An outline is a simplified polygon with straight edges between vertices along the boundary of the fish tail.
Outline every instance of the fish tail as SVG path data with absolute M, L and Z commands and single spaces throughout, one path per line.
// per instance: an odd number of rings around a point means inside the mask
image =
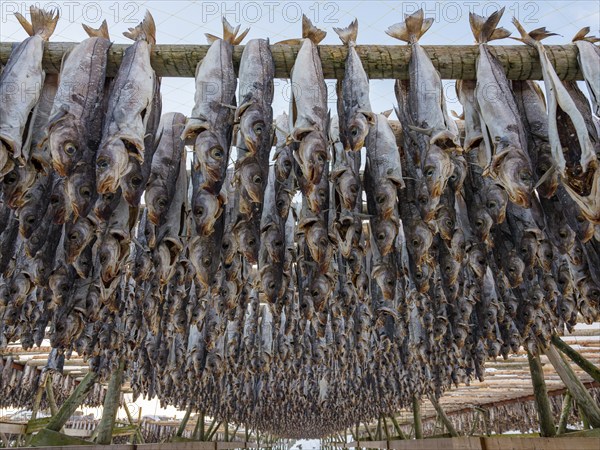
M 469 20 L 472 31 L 476 41 L 479 44 L 487 43 L 492 40 L 501 39 L 510 36 L 511 32 L 503 28 L 496 28 L 504 12 L 505 7 L 503 7 L 486 18 L 471 12 L 469 15 Z
M 302 37 L 310 39 L 314 44 L 319 44 L 325 37 L 327 33 L 313 25 L 309 18 L 305 15 L 303 15 L 302 22 Z
M 56 27 L 59 17 L 59 13 L 52 10 L 48 11 L 32 6 L 30 8 L 31 22 L 30 24 L 25 17 L 19 13 L 15 13 L 16 18 L 30 36 L 37 35 L 41 36 L 45 40 L 47 41 L 53 33 Z
M 600 38 L 599 38 L 595 36 L 587 36 L 587 35 L 590 31 L 590 27 L 584 27 L 573 37 L 572 42 L 580 41 L 587 41 L 593 43 L 599 42 Z
M 223 40 L 233 45 L 239 45 L 248 33 L 250 29 L 248 28 L 239 35 L 238 34 L 240 27 L 240 25 L 233 27 L 227 20 L 223 15 L 222 19 L 223 29 Z M 205 32 L 209 44 L 214 42 L 220 39 L 219 37 Z
M 147 10 L 144 19 L 139 25 L 134 28 L 129 28 L 129 31 L 123 33 L 124 36 L 135 41 L 139 41 L 143 40 L 147 41 L 151 45 L 156 45 L 156 28 L 154 20 L 150 12 Z
M 358 22 L 356 18 L 348 27 L 344 28 L 338 28 L 334 27 L 334 30 L 338 35 L 343 44 L 348 45 L 352 45 L 356 43 L 358 30 Z
M 516 17 L 513 17 L 512 22 L 515 26 L 519 32 L 521 37 L 516 39 L 521 41 L 529 45 L 535 46 L 535 42 L 538 42 L 550 36 L 558 35 L 556 33 L 552 33 L 548 31 L 543 27 L 535 29 L 528 33 L 527 32 L 517 19 Z
M 106 39 L 110 39 L 108 28 L 106 20 L 103 20 L 103 21 L 99 28 L 97 29 L 85 24 L 82 24 L 82 26 L 89 37 L 101 37 Z
M 415 43 L 426 33 L 433 23 L 433 18 L 424 19 L 424 13 L 422 9 L 420 9 L 413 14 L 405 16 L 405 21 L 391 26 L 386 31 L 387 34 L 395 38 L 411 44 Z

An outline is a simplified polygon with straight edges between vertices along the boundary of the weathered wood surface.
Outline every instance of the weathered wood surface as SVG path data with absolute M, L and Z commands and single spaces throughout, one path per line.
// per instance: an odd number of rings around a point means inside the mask
M 358 45 L 356 49 L 361 59 L 366 72 L 371 79 L 408 79 L 408 64 L 411 54 L 410 47 L 406 45 Z M 209 45 L 182 45 L 160 44 L 154 47 L 152 55 L 152 65 L 159 76 L 168 77 L 193 77 L 197 63 L 206 55 Z M 423 47 L 443 79 L 475 79 L 476 61 L 479 51 L 476 45 L 435 45 Z M 490 47 L 505 68 L 509 79 L 525 80 L 530 79 L 541 79 L 541 66 L 535 49 L 525 45 L 497 45 Z M 577 51 L 575 45 L 545 45 L 548 55 L 557 72 L 559 78 L 567 80 L 581 80 L 582 75 L 577 62 Z M 319 50 L 325 78 L 334 79 L 343 77 L 347 49 L 340 45 L 320 45 Z M 288 78 L 300 46 L 273 44 L 271 48 L 275 64 L 275 77 L 280 78 Z M 77 43 L 65 42 L 51 42 L 46 44 L 43 62 L 43 66 L 47 73 L 58 73 L 64 53 L 74 47 Z M 109 52 L 108 76 L 114 76 L 125 51 L 129 44 L 113 44 Z M 6 64 L 14 43 L 6 42 L 0 44 L 0 63 Z M 234 51 L 234 65 L 237 70 L 244 46 L 235 46 Z
M 546 387 L 543 370 L 539 355 L 533 355 L 529 352 L 527 352 L 531 375 L 537 412 L 539 419 L 541 435 L 545 437 L 552 437 L 556 434 L 556 430 L 551 406 Z

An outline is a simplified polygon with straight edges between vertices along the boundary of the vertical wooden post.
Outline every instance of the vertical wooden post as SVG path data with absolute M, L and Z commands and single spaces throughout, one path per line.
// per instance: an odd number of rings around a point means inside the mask
M 175 436 L 182 437 L 190 417 L 192 410 L 192 408 L 191 403 L 186 409 L 185 415 L 184 416 L 181 421 Z
M 564 434 L 566 431 L 569 416 L 571 412 L 572 406 L 572 397 L 569 391 L 567 390 L 564 397 L 560 417 L 559 422 L 557 428 L 557 434 Z
M 229 433 L 228 420 L 226 419 L 224 423 L 224 441 L 228 442 L 229 440 Z
M 545 352 L 548 358 L 556 370 L 565 385 L 575 399 L 579 408 L 583 411 L 589 422 L 593 428 L 600 428 L 600 409 L 588 391 L 569 365 L 562 357 L 552 343 Z
M 58 409 L 58 407 L 55 399 L 53 387 L 51 378 L 48 373 L 48 376 L 46 377 L 45 388 L 46 394 L 50 409 L 51 413 L 53 416 L 57 413 Z
M 381 417 L 379 417 L 377 422 L 376 433 L 376 438 L 377 440 L 381 440 L 382 436 L 382 422 Z
M 136 438 L 139 444 L 144 444 L 144 439 L 141 433 L 140 427 L 141 421 L 138 417 L 138 422 L 136 431 L 134 437 L 133 442 L 135 442 Z M 136 425 L 129 409 L 126 402 L 125 401 L 123 405 L 130 424 L 135 426 Z
M 434 407 L 441 421 L 452 437 L 458 437 L 458 433 L 454 426 L 439 403 L 432 394 L 428 396 L 430 401 Z
M 551 341 L 558 349 L 566 355 L 582 369 L 592 377 L 595 381 L 600 382 L 600 369 L 588 360 L 566 343 L 557 335 L 552 335 Z
M 530 369 L 534 393 L 536 409 L 537 410 L 540 426 L 540 435 L 543 437 L 553 437 L 556 433 L 555 425 L 550 402 L 547 393 L 542 366 L 539 355 L 534 355 L 527 351 L 527 355 Z
M 415 435 L 415 439 L 423 439 L 423 434 L 421 418 L 420 405 L 420 401 L 415 394 L 413 397 L 413 415 Z
M 387 423 L 385 416 L 382 416 L 383 425 L 384 433 L 387 441 L 390 438 L 389 433 Z
M 56 415 L 53 416 L 46 427 L 49 430 L 59 432 L 61 428 L 65 425 L 68 420 L 75 411 L 81 404 L 93 386 L 97 378 L 97 373 L 89 371 L 69 397 L 61 406 Z
M 122 357 L 116 370 L 111 376 L 104 401 L 102 417 L 98 425 L 97 430 L 96 443 L 103 445 L 109 445 L 112 440 L 112 434 L 120 401 L 121 391 L 121 387 L 123 383 L 123 376 L 125 365 L 125 358 Z

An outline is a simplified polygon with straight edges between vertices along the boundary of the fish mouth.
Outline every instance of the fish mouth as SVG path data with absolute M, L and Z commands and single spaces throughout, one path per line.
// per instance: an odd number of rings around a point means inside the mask
M 244 136 L 244 141 L 248 151 L 253 154 L 255 154 L 256 153 L 258 148 L 258 144 L 255 139 L 253 139 L 248 136 Z
M 101 178 L 103 179 L 98 183 L 97 188 L 97 192 L 100 194 L 104 194 L 115 193 L 118 188 L 118 180 L 113 176 L 106 176 Z
M 154 209 L 148 208 L 148 214 L 147 216 L 150 221 L 155 225 L 158 225 L 159 223 L 160 216 L 159 215 Z

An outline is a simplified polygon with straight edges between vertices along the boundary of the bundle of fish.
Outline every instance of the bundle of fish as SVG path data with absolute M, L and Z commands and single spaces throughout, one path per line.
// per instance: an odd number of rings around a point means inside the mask
M 302 39 L 286 41 L 300 46 L 291 77 L 293 89 L 289 113 L 272 118 L 274 64 L 268 40 L 254 38 L 245 45 L 236 79 L 232 50 L 247 35 L 223 19 L 223 38 L 209 35 L 210 49 L 197 67 L 195 104 L 189 118 L 177 112 L 161 115 L 160 80 L 150 66 L 150 51 L 156 40 L 152 16 L 124 34 L 133 40 L 114 79 L 105 77 L 109 37 L 105 24 L 77 46 L 64 58 L 59 78 L 43 75 L 40 50 L 57 23 L 51 14 L 32 8 L 32 25 L 19 18 L 32 36 L 15 48 L 0 80 L 3 113 L 0 122 L 0 247 L 0 350 L 14 340 L 29 349 L 47 336 L 59 355 L 77 351 L 104 380 L 124 357 L 133 392 L 182 408 L 192 405 L 217 418 L 289 437 L 320 436 L 400 410 L 421 395 L 439 396 L 452 385 L 483 378 L 485 360 L 514 353 L 522 344 L 535 353 L 546 346 L 552 334 L 573 328 L 579 316 L 590 323 L 600 316 L 600 175 L 597 119 L 576 83 L 559 81 L 541 43 L 545 29 L 527 32 L 515 21 L 523 41 L 540 52 L 547 95 L 532 81 L 509 81 L 487 43 L 511 34 L 498 26 L 502 10 L 486 18 L 471 14 L 470 21 L 478 46 L 477 81 L 459 80 L 455 86 L 464 111 L 459 118 L 447 112 L 440 76 L 418 41 L 434 22 L 418 11 L 386 32 L 410 45 L 410 80 L 395 82 L 397 121 L 371 110 L 368 79 L 356 50 L 358 22 L 335 31 L 347 49 L 344 78 L 338 82 L 337 116 L 331 117 L 317 45 L 326 35 L 304 18 Z M 600 93 L 596 40 L 583 29 L 574 39 L 596 112 Z M 38 80 L 29 97 L 11 96 L 6 85 Z M 189 173 L 186 144 L 193 147 Z

